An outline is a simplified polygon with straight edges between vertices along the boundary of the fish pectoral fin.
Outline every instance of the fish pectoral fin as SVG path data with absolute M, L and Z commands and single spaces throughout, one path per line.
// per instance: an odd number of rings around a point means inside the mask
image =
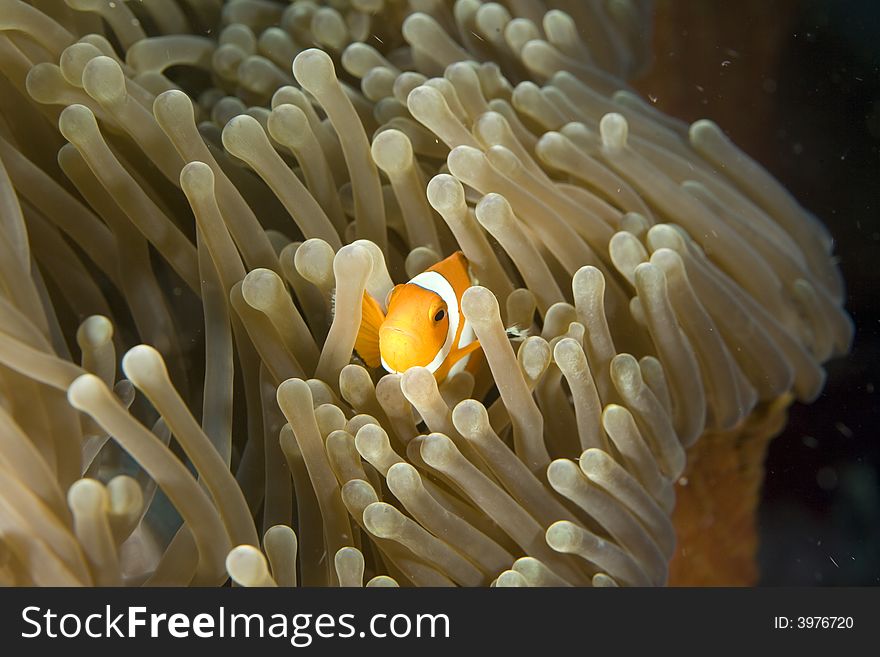
M 481 347 L 481 346 L 478 340 L 474 340 L 474 341 L 463 347 L 455 349 L 450 355 L 449 358 L 452 364 L 469 355 Z
M 381 357 L 379 343 L 379 329 L 386 318 L 379 304 L 372 296 L 365 292 L 363 296 L 362 307 L 362 315 L 360 327 L 355 343 L 355 350 L 359 357 L 371 368 L 378 368 L 381 364 Z
M 438 382 L 442 382 L 447 376 L 452 368 L 461 360 L 477 351 L 481 346 L 479 341 L 475 340 L 461 348 L 457 348 L 451 351 L 439 369 L 435 373 Z

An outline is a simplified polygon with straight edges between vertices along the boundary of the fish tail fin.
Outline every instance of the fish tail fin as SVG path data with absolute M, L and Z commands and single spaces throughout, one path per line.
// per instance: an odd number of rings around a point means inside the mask
M 355 350 L 362 360 L 371 368 L 378 368 L 381 364 L 381 358 L 379 346 L 379 329 L 385 317 L 380 305 L 372 296 L 365 292 L 363 296 L 361 325 L 355 343 Z

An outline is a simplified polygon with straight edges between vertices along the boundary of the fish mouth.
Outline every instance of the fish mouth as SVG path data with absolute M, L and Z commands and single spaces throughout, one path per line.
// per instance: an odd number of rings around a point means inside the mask
M 381 326 L 380 333 L 380 342 L 381 340 L 381 335 L 387 332 L 401 335 L 408 339 L 408 341 L 412 341 L 417 342 L 419 338 L 418 334 L 408 329 L 397 326 L 386 326 Z
M 418 360 L 417 354 L 421 339 L 418 334 L 410 329 L 397 326 L 383 326 L 380 330 L 379 340 L 381 356 L 386 367 L 390 371 L 401 373 Z

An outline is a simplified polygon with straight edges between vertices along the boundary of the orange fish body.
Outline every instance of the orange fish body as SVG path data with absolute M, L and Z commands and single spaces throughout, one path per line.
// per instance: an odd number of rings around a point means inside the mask
M 401 373 L 414 366 L 427 367 L 440 382 L 451 373 L 467 367 L 470 355 L 479 347 L 469 322 L 463 316 L 460 305 L 462 295 L 472 283 L 467 261 L 460 250 L 405 283 L 395 286 L 389 294 L 385 313 L 378 301 L 365 291 L 364 295 L 361 325 L 354 349 L 369 367 L 382 367 L 391 373 Z

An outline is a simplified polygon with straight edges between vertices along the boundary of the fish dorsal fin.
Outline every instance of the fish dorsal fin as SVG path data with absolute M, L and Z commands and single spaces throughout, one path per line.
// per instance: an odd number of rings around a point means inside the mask
M 386 317 L 379 304 L 372 296 L 365 292 L 363 296 L 362 309 L 362 318 L 358 334 L 355 343 L 355 350 L 360 357 L 370 368 L 378 368 L 381 364 L 381 360 L 379 344 L 379 329 Z

